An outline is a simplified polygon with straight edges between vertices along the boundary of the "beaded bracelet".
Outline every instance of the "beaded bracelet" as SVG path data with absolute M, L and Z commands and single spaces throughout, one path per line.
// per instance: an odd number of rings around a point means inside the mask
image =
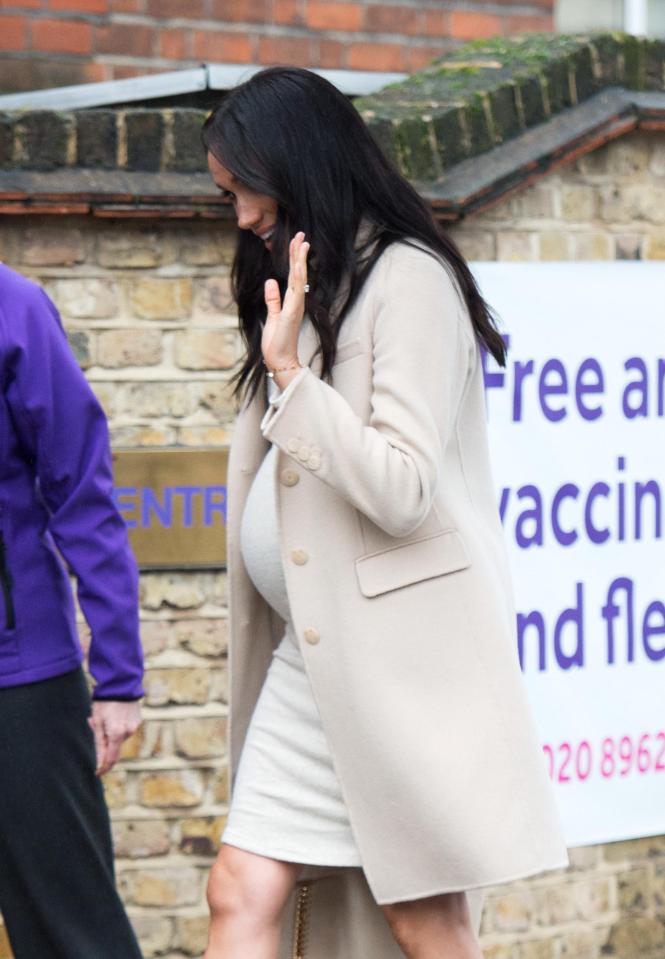
M 302 368 L 300 364 L 298 363 L 282 368 L 278 368 L 272 369 L 268 368 L 266 364 L 267 374 L 268 378 L 274 378 L 275 373 L 277 373 L 300 369 Z

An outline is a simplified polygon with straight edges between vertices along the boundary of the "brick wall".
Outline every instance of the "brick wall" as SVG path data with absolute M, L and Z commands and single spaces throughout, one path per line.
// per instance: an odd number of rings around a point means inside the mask
M 5 217 L 0 235 L 0 259 L 43 283 L 60 308 L 77 355 L 108 414 L 116 447 L 226 444 L 232 428 L 233 410 L 225 385 L 239 352 L 227 282 L 234 237 L 232 227 L 223 221 L 135 222 L 69 218 Z M 145 573 L 142 577 L 142 632 L 147 658 L 145 725 L 125 748 L 123 761 L 105 780 L 112 815 L 120 886 L 147 957 L 199 957 L 204 949 L 206 918 L 203 887 L 224 821 L 227 797 L 224 737 L 226 713 L 226 581 L 224 572 Z M 665 258 L 665 134 L 633 134 L 598 150 L 451 230 L 469 259 L 495 260 Z M 483 946 L 487 959 L 661 959 L 665 953 L 665 836 L 574 850 L 570 869 L 490 890 L 483 920 Z M 0 927 L 0 959 L 10 955 Z
M 523 31 L 551 31 L 553 0 L 473 0 L 463 3 L 441 3 L 436 0 L 4 0 L 0 6 L 0 92 L 120 78 L 143 73 L 176 69 L 205 61 L 268 64 L 281 61 L 313 67 L 398 71 L 414 71 L 464 40 Z

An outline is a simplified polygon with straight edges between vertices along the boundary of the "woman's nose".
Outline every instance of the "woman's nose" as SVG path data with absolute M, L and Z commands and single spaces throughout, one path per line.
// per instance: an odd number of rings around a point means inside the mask
M 236 205 L 237 224 L 240 229 L 250 229 L 261 221 L 261 211 L 258 206 L 250 202 L 239 201 Z

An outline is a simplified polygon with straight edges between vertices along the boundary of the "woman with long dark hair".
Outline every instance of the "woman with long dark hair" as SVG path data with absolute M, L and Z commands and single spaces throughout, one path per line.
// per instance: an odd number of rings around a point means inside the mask
M 567 864 L 565 846 L 518 666 L 511 588 L 487 453 L 481 348 L 504 363 L 504 342 L 462 256 L 434 221 L 426 205 L 381 153 L 351 103 L 328 82 L 305 69 L 275 68 L 263 71 L 232 92 L 210 116 L 202 134 L 213 180 L 234 205 L 240 233 L 232 277 L 246 352 L 234 385 L 241 406 L 230 454 L 228 485 L 232 796 L 227 828 L 209 880 L 210 936 L 206 959 L 390 959 L 481 959 L 476 933 L 480 888 Z

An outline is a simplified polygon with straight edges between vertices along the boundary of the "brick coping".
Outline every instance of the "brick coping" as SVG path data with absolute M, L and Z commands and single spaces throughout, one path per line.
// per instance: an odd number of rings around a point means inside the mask
M 574 37 L 530 34 L 517 37 L 472 42 L 406 80 L 355 102 L 377 142 L 431 204 L 438 218 L 452 221 L 490 205 L 508 193 L 521 189 L 560 165 L 634 129 L 665 130 L 665 43 L 619 34 Z M 95 216 L 225 218 L 232 212 L 211 187 L 198 134 L 206 113 L 193 109 L 106 109 L 68 112 L 35 111 L 0 114 L 0 213 L 91 214 Z

